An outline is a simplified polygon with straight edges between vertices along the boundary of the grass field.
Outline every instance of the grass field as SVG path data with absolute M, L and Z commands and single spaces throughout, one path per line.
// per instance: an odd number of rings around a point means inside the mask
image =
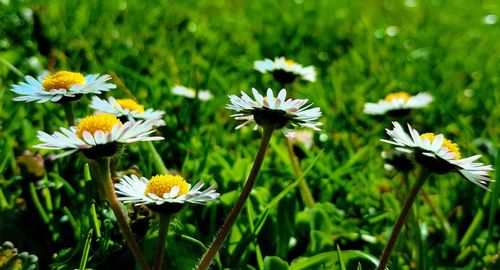
M 165 125 L 157 129 L 165 140 L 152 143 L 168 168 L 181 174 L 192 183 L 202 180 L 216 185 L 221 198 L 204 206 L 188 205 L 171 221 L 163 269 L 193 269 L 235 203 L 251 169 L 262 133 L 249 127 L 234 130 L 239 123 L 225 107 L 229 94 L 250 93 L 252 86 L 262 93 L 268 88 L 279 90 L 280 86 L 270 74 L 261 74 L 253 68 L 254 61 L 282 56 L 316 68 L 317 82 L 297 81 L 286 87 L 295 97 L 306 98 L 322 111 L 322 130 L 314 133 L 312 148 L 295 145 L 301 169 L 316 202 L 313 207 L 306 207 L 297 189 L 286 189 L 297 181 L 287 150 L 285 137 L 278 131 L 274 133 L 255 187 L 211 269 L 343 269 L 376 269 L 373 261 L 380 257 L 411 185 L 420 167 L 406 174 L 385 170 L 381 152 L 392 147 L 380 141 L 393 120 L 410 123 L 419 131 L 442 133 L 461 147 L 462 156 L 482 155 L 480 161 L 500 168 L 500 21 L 500 2 L 495 0 L 474 1 L 458 0 L 354 1 L 342 0 L 248 1 L 196 0 L 177 1 L 99 0 L 79 1 L 26 1 L 2 0 L 0 4 L 0 208 L 0 244 L 10 240 L 18 250 L 37 255 L 39 269 L 133 269 L 134 262 L 110 209 L 99 204 L 94 183 L 87 174 L 83 155 L 73 155 L 52 161 L 47 158 L 55 151 L 40 150 L 46 164 L 36 176 L 26 170 L 36 165 L 21 166 L 18 157 L 38 143 L 37 130 L 51 132 L 68 125 L 61 105 L 50 102 L 40 104 L 11 101 L 16 95 L 8 90 L 26 75 L 36 76 L 45 71 L 70 70 L 85 73 L 111 74 L 118 87 L 105 95 L 119 97 L 134 97 L 146 107 L 165 111 Z M 430 176 L 417 200 L 390 260 L 389 269 L 500 269 L 500 228 L 495 218 L 498 211 L 498 185 L 491 182 L 488 193 L 454 173 Z M 376 117 L 362 113 L 364 102 L 376 102 L 394 91 L 428 92 L 435 98 L 433 103 L 402 118 Z M 145 142 L 129 145 L 115 162 L 116 173 L 138 172 L 147 177 L 157 174 L 152 151 Z M 132 227 L 148 261 L 152 261 L 159 223 L 148 210 L 127 206 Z M 169 89 L 178 84 L 211 91 L 215 98 L 205 102 L 173 95 Z M 77 119 L 91 114 L 89 95 L 74 103 Z M 500 179 L 498 171 L 491 171 L 491 178 Z

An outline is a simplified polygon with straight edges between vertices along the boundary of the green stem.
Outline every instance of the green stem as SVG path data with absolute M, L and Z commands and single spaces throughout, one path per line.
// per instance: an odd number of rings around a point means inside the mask
M 415 241 L 416 239 L 417 247 L 418 247 L 416 251 L 417 263 L 417 269 L 421 270 L 425 269 L 424 250 L 424 245 L 418 217 L 418 208 L 415 204 L 413 207 L 413 216 L 414 236 L 413 235 Z M 422 189 L 423 193 L 424 189 Z
M 437 218 L 441 225 L 444 229 L 446 233 L 446 234 L 450 235 L 451 233 L 451 229 L 450 225 L 446 219 L 441 209 L 436 206 L 435 206 L 427 192 L 423 188 L 422 191 L 422 199 L 423 197 L 425 203 L 427 203 L 433 213 Z
M 83 252 L 78 270 L 86 270 L 86 266 L 90 249 L 91 241 L 92 241 L 93 229 L 90 229 L 87 235 L 87 236 Z
M 63 208 L 63 212 L 68 218 L 68 220 L 70 224 L 73 229 L 74 237 L 77 240 L 79 240 L 80 234 L 80 230 L 79 225 L 76 221 L 70 210 L 65 205 Z
M 304 202 L 308 208 L 313 208 L 313 207 L 315 203 L 314 199 L 306 182 L 304 178 L 299 183 L 299 187 L 301 196 Z M 286 138 L 287 148 L 289 156 L 291 161 L 295 176 L 300 177 L 302 173 L 296 156 L 295 155 L 293 151 L 293 146 L 291 140 L 288 138 Z
M 151 141 L 147 141 L 146 144 L 149 150 L 153 156 L 153 165 L 155 166 L 156 170 L 162 174 L 169 174 L 169 170 L 168 169 L 165 165 L 160 155 L 159 154 Z
M 103 158 L 98 160 L 93 160 L 90 163 L 91 168 L 91 172 L 97 180 L 101 185 L 108 201 L 117 219 L 118 224 L 122 231 L 126 240 L 127 244 L 135 258 L 141 265 L 143 269 L 149 270 L 150 268 L 145 259 L 137 242 L 134 237 L 132 232 L 123 213 L 122 212 L 115 193 L 114 188 L 113 182 L 111 178 L 110 171 L 110 158 Z
M 33 203 L 44 223 L 45 224 L 49 224 L 50 220 L 50 219 L 42 205 L 38 196 L 35 186 L 33 182 L 30 182 L 29 185 L 29 190 L 31 197 Z
M 74 115 L 72 102 L 63 102 L 62 105 L 65 112 L 66 118 L 68 122 L 69 126 L 76 126 L 75 116 Z
M 152 270 L 161 270 L 166 242 L 168 231 L 169 225 L 172 218 L 172 216 L 168 214 L 160 214 L 159 217 L 159 234 L 157 242 L 155 254 L 153 263 Z
M 212 244 L 202 257 L 197 267 L 198 270 L 203 270 L 207 269 L 223 243 L 235 221 L 246 201 L 255 183 L 259 171 L 263 162 L 269 142 L 273 133 L 273 129 L 268 128 L 264 128 L 262 139 L 251 171 L 246 183 L 238 199 L 215 238 Z
M 491 193 L 492 192 L 487 192 L 485 196 L 483 197 L 482 206 L 484 207 L 480 207 L 477 211 L 475 216 L 474 217 L 472 222 L 467 229 L 464 235 L 459 243 L 459 248 L 463 248 L 470 244 L 470 243 L 474 238 L 474 236 L 481 226 L 486 213 L 485 212 L 485 206 L 486 208 L 490 199 Z
M 409 213 L 410 213 L 412 206 L 418 194 L 425 182 L 430 173 L 429 171 L 424 169 L 421 172 L 410 192 L 405 202 L 388 241 L 384 250 L 378 266 L 375 270 L 380 270 L 385 269 L 389 261 L 389 259 L 396 243 L 399 234 L 402 228 L 405 223 Z
M 98 240 L 99 239 L 101 238 L 101 234 L 100 225 L 97 215 L 95 205 L 95 203 L 92 203 L 91 206 L 90 210 L 91 212 L 91 220 L 94 228 L 96 232 L 96 236 Z
M 177 237 L 181 239 L 189 242 L 200 247 L 204 252 L 208 249 L 200 240 L 194 238 L 187 235 L 181 234 L 176 234 L 175 237 Z M 223 269 L 222 262 L 221 262 L 219 257 L 217 256 L 215 256 L 214 260 L 218 267 L 218 269 Z

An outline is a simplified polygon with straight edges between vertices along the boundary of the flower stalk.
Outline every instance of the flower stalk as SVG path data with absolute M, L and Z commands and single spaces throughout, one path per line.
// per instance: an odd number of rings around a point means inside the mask
M 75 116 L 74 114 L 72 102 L 63 102 L 62 104 L 66 117 L 69 126 L 76 126 Z
M 168 235 L 168 231 L 171 219 L 173 218 L 171 214 L 159 214 L 159 234 L 156 247 L 153 264 L 152 269 L 153 270 L 161 270 L 162 268 L 163 259 L 167 236 Z
M 158 152 L 155 147 L 151 141 L 147 141 L 146 144 L 148 149 L 152 155 L 153 157 L 153 164 L 155 168 L 159 173 L 164 174 L 169 174 L 169 171 Z
M 313 207 L 315 203 L 314 199 L 306 182 L 304 178 L 299 182 L 298 187 L 299 187 L 301 196 L 305 204 L 308 208 L 313 208 Z M 286 138 L 287 148 L 289 156 L 291 161 L 295 176 L 300 177 L 302 173 L 301 172 L 300 166 L 294 152 L 293 151 L 293 146 L 291 140 L 288 138 Z
M 203 255 L 197 267 L 198 270 L 203 270 L 207 269 L 229 233 L 244 205 L 254 185 L 265 156 L 267 148 L 273 132 L 272 128 L 264 126 L 263 129 L 263 134 L 257 154 L 249 176 L 237 201 L 233 207 L 229 215 L 226 219 L 210 247 Z
M 423 169 L 420 174 L 417 178 L 415 183 L 411 189 L 405 202 L 388 241 L 384 250 L 378 266 L 375 270 L 380 270 L 385 269 L 389 261 L 389 259 L 396 243 L 403 226 L 406 222 L 406 220 L 412 208 L 412 206 L 419 192 L 423 186 L 426 180 L 430 174 L 430 170 Z
M 105 196 L 111 207 L 116 217 L 119 226 L 123 233 L 128 246 L 136 260 L 138 261 L 142 268 L 142 269 L 149 270 L 150 268 L 146 260 L 141 251 L 140 247 L 135 239 L 131 230 L 123 213 L 122 212 L 115 193 L 114 188 L 113 182 L 111 178 L 110 171 L 110 158 L 100 158 L 102 159 L 92 160 L 90 163 L 91 174 L 96 178 L 98 182 L 101 186 L 104 191 Z

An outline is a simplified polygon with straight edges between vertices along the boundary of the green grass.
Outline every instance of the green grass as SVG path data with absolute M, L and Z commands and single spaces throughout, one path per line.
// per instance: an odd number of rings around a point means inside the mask
M 340 269 L 340 261 L 348 269 L 355 269 L 361 261 L 363 269 L 372 269 L 371 259 L 380 257 L 408 188 L 401 183 L 401 175 L 384 171 L 380 152 L 391 148 L 379 141 L 392 120 L 376 118 L 363 114 L 363 104 L 381 99 L 391 91 L 430 92 L 436 100 L 427 108 L 413 112 L 406 120 L 419 130 L 444 134 L 461 146 L 463 155 L 482 154 L 481 162 L 498 166 L 500 124 L 500 50 L 500 23 L 489 25 L 482 21 L 487 14 L 500 15 L 500 3 L 494 0 L 476 1 L 328 1 L 223 1 L 219 0 L 187 1 L 12 1 L 0 1 L 0 173 L 0 244 L 9 239 L 19 250 L 38 255 L 41 268 L 74 269 L 81 265 L 82 253 L 88 252 L 87 269 L 129 269 L 132 261 L 110 210 L 99 208 L 92 216 L 92 203 L 97 196 L 93 184 L 84 173 L 84 159 L 76 155 L 45 163 L 46 174 L 40 179 L 28 178 L 16 163 L 16 157 L 37 143 L 36 130 L 51 132 L 66 124 L 62 108 L 57 104 L 13 103 L 12 84 L 22 81 L 22 74 L 37 75 L 45 69 L 66 69 L 88 73 L 115 73 L 137 99 L 145 106 L 166 111 L 166 126 L 159 129 L 165 140 L 154 144 L 168 168 L 181 172 L 191 183 L 200 180 L 217 185 L 222 196 L 219 202 L 203 206 L 186 206 L 171 226 L 164 269 L 192 269 L 228 214 L 250 170 L 261 133 L 249 129 L 233 130 L 238 124 L 224 107 L 228 100 L 227 95 L 255 89 L 279 88 L 270 75 L 262 75 L 253 69 L 253 61 L 283 55 L 305 65 L 314 65 L 319 73 L 316 83 L 295 82 L 290 88 L 299 97 L 307 98 L 322 109 L 324 127 L 314 135 L 315 144 L 311 150 L 303 148 L 302 171 L 312 166 L 305 177 L 318 204 L 312 209 L 306 209 L 296 189 L 273 201 L 295 178 L 287 155 L 284 136 L 276 131 L 253 193 L 224 246 L 215 269 Z M 500 230 L 494 218 L 498 208 L 498 185 L 489 185 L 493 192 L 487 193 L 454 174 L 433 176 L 424 188 L 451 226 L 448 234 L 424 200 L 417 199 L 418 210 L 408 221 L 409 229 L 403 232 L 391 260 L 390 269 L 439 269 L 494 269 L 498 266 Z M 146 177 L 156 173 L 146 144 L 137 143 L 127 148 L 117 167 L 117 171 L 140 170 Z M 155 219 L 143 213 L 130 216 L 148 257 L 152 256 L 157 233 Z M 206 103 L 172 96 L 170 88 L 176 84 L 211 90 L 215 98 Z M 76 105 L 76 117 L 82 117 L 91 113 L 85 96 Z M 129 96 L 124 88 L 120 87 L 108 94 L 118 97 Z M 397 26 L 397 36 L 387 36 L 386 28 Z M 404 6 L 404 2 L 417 2 L 417 7 Z M 95 218 L 101 226 L 98 239 Z M 493 171 L 493 178 L 500 179 L 498 171 Z M 40 151 L 46 157 L 53 152 Z

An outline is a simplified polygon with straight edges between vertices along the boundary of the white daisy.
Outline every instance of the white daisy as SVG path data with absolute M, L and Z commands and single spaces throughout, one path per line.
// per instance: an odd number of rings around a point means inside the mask
M 221 195 L 215 191 L 215 186 L 211 186 L 201 192 L 204 182 L 199 182 L 193 187 L 182 177 L 178 175 L 156 175 L 149 180 L 144 177 L 139 177 L 133 174 L 129 176 L 123 176 L 120 182 L 115 184 L 115 189 L 119 200 L 126 203 L 133 203 L 137 205 L 146 205 L 154 211 L 158 209 L 155 206 L 166 204 L 182 204 L 186 203 L 203 204 L 215 200 Z
M 84 76 L 80 73 L 65 71 L 60 71 L 52 75 L 41 75 L 36 79 L 30 75 L 25 77 L 26 82 L 22 82 L 13 86 L 11 91 L 19 95 L 12 100 L 17 101 L 21 101 L 43 103 L 48 101 L 55 102 L 64 102 L 78 99 L 84 94 L 100 94 L 105 91 L 116 88 L 115 84 L 105 82 L 111 79 L 110 75 L 99 76 L 99 74 L 88 75 Z
M 293 144 L 295 144 L 300 143 L 304 145 L 306 149 L 311 149 L 314 143 L 313 136 L 314 135 L 312 131 L 308 130 L 299 130 L 295 131 L 295 130 L 289 132 L 287 137 L 290 139 Z
M 166 113 L 163 111 L 156 111 L 150 108 L 150 109 L 145 110 L 143 105 L 138 104 L 137 102 L 132 99 L 117 99 L 110 97 L 106 100 L 100 98 L 96 96 L 93 96 L 90 106 L 92 108 L 102 112 L 112 114 L 120 118 L 124 118 L 128 120 L 156 120 L 159 126 L 161 125 L 165 125 L 165 123 L 162 119 L 162 116 Z
M 286 90 L 282 88 L 277 97 L 274 97 L 272 88 L 267 90 L 267 96 L 263 97 L 254 87 L 252 90 L 255 100 L 242 91 L 242 96 L 229 95 L 230 103 L 225 108 L 238 112 L 230 116 L 238 120 L 245 120 L 235 129 L 238 129 L 253 121 L 259 126 L 267 126 L 276 129 L 283 129 L 284 133 L 288 135 L 289 131 L 285 127 L 289 124 L 292 126 L 298 126 L 310 128 L 314 130 L 318 130 L 322 123 L 315 121 L 322 115 L 319 107 L 311 108 L 312 103 L 307 105 L 308 99 L 290 99 L 286 100 Z
M 432 133 L 426 133 L 421 135 L 408 124 L 409 136 L 399 123 L 393 121 L 393 130 L 385 129 L 392 140 L 381 140 L 381 141 L 395 145 L 397 150 L 409 153 L 415 153 L 415 160 L 435 172 L 440 174 L 452 171 L 456 171 L 466 179 L 486 190 L 490 190 L 486 186 L 487 182 L 495 181 L 489 177 L 488 172 L 493 170 L 492 166 L 481 163 L 474 163 L 482 156 L 476 155 L 465 158 L 461 158 L 461 154 L 457 145 L 451 141 L 445 138 L 442 134 L 436 135 Z
M 81 120 L 77 127 L 70 127 L 69 129 L 63 128 L 51 135 L 39 130 L 37 138 L 44 143 L 33 146 L 36 148 L 56 150 L 69 150 L 57 157 L 65 156 L 80 150 L 83 152 L 86 157 L 93 159 L 106 156 L 112 156 L 117 153 L 120 148 L 121 144 L 144 141 L 162 140 L 164 138 L 159 136 L 149 137 L 149 135 L 155 131 L 154 126 L 157 125 L 157 120 L 131 121 L 122 124 L 120 120 L 113 115 L 109 114 L 99 114 L 101 115 L 88 116 Z
M 258 71 L 262 73 L 266 73 L 268 72 L 272 73 L 275 79 L 285 84 L 293 82 L 297 77 L 303 80 L 314 82 L 316 79 L 316 72 L 313 66 L 309 66 L 305 67 L 295 62 L 284 57 L 278 57 L 273 61 L 269 59 L 254 62 L 254 68 Z
M 432 102 L 433 98 L 432 96 L 425 92 L 419 93 L 417 95 L 413 96 L 405 92 L 398 92 L 387 95 L 384 100 L 380 100 L 376 103 L 365 103 L 364 108 L 365 114 L 380 115 L 387 113 L 398 113 L 398 112 L 403 114 L 409 112 L 410 109 L 422 108 L 425 107 Z
M 200 90 L 196 91 L 195 89 L 186 87 L 185 86 L 177 85 L 177 86 L 173 87 L 171 91 L 175 95 L 186 97 L 192 99 L 196 97 L 196 94 L 198 94 L 198 99 L 202 101 L 207 101 L 213 98 L 213 97 L 212 93 L 208 90 Z

